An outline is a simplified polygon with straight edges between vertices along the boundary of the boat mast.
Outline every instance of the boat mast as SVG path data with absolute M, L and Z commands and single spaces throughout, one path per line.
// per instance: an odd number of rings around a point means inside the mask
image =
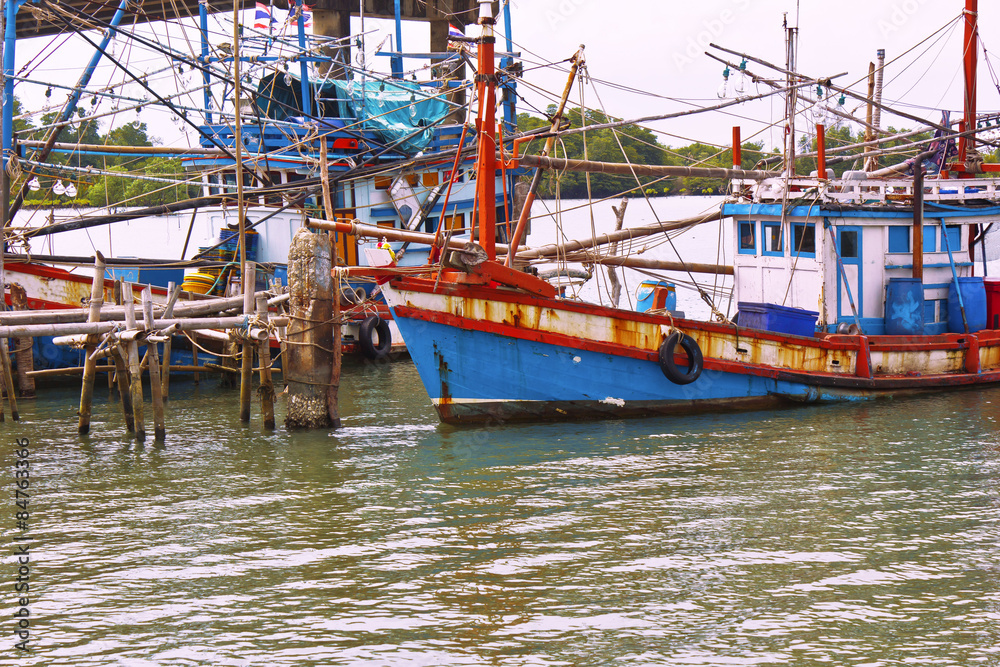
M 964 126 L 963 131 L 971 131 L 975 129 L 976 117 L 976 101 L 977 93 L 976 86 L 977 64 L 978 34 L 978 0 L 966 0 L 964 14 L 963 66 L 965 87 L 963 120 Z M 966 161 L 968 148 L 975 145 L 974 134 L 971 138 L 964 135 L 959 139 L 958 158 L 959 164 L 964 165 Z
M 496 81 L 494 58 L 495 43 L 494 28 L 495 19 L 492 15 L 492 0 L 478 0 L 480 9 L 479 20 L 482 30 L 478 56 L 478 72 L 475 78 L 479 99 L 479 113 L 476 121 L 478 137 L 477 174 L 476 198 L 479 206 L 478 224 L 479 242 L 484 249 L 489 260 L 495 260 L 496 186 L 495 174 L 496 170 Z
M 795 121 L 798 91 L 796 70 L 797 62 L 797 35 L 798 27 L 789 27 L 786 12 L 783 25 L 786 31 L 786 86 L 788 91 L 786 97 L 786 115 L 787 123 L 785 128 L 786 140 L 785 164 L 788 175 L 794 175 L 795 163 Z

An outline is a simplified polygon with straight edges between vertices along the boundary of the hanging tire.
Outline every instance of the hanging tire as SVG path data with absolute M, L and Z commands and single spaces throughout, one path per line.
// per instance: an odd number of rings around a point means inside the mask
M 689 384 L 697 380 L 703 369 L 703 355 L 696 341 L 692 338 L 680 332 L 674 331 L 659 348 L 659 364 L 664 375 L 675 384 L 682 385 Z M 675 362 L 674 356 L 678 343 L 688 357 L 688 367 L 685 372 Z
M 371 360 L 377 360 L 386 356 L 391 349 L 391 332 L 387 321 L 377 316 L 373 315 L 363 320 L 359 327 L 359 343 L 361 350 L 365 357 Z

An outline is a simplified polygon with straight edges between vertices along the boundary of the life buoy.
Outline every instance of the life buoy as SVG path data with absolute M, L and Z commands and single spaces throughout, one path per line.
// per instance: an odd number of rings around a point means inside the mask
M 703 355 L 696 341 L 693 338 L 675 330 L 662 344 L 659 349 L 659 364 L 664 375 L 675 384 L 684 385 L 689 384 L 697 380 L 703 369 Z M 688 367 L 686 371 L 682 371 L 675 362 L 674 356 L 678 343 L 682 347 L 688 358 Z
M 359 344 L 365 357 L 371 360 L 381 359 L 387 355 L 391 348 L 391 332 L 387 321 L 375 315 L 372 315 L 363 320 L 359 328 Z

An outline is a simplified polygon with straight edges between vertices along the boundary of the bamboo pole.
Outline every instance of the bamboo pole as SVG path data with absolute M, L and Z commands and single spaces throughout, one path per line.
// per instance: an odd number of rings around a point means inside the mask
M 0 214 L 0 254 L 6 250 L 7 229 L 12 220 L 8 207 L 10 199 L 10 177 L 6 169 L 7 165 L 0 159 L 0 206 L 3 210 Z M 11 410 L 11 416 L 14 421 L 19 421 L 19 414 L 14 389 L 13 374 L 10 361 L 7 337 L 1 337 L 0 342 L 0 370 L 6 389 Z M 6 311 L 6 276 L 3 257 L 0 256 L 0 313 Z M 4 420 L 2 405 L 2 396 L 0 396 L 0 421 Z M 6 154 L 2 157 L 6 159 Z
M 170 336 L 164 344 L 164 352 L 161 371 L 163 400 L 167 400 L 169 395 L 170 365 L 170 361 L 172 350 L 172 336 Z M 164 313 L 165 319 L 170 319 L 173 315 L 174 306 L 180 293 L 180 287 L 173 282 L 168 282 L 168 301 Z M 150 308 L 150 315 L 152 315 L 152 308 Z
M 0 313 L 0 325 L 29 324 L 50 324 L 84 322 L 88 320 L 89 311 L 82 309 L 58 309 L 52 310 L 21 312 L 8 312 Z M 199 317 L 235 309 L 242 307 L 244 298 L 240 295 L 235 297 L 220 298 L 175 306 L 173 310 L 173 318 Z M 125 320 L 124 306 L 102 307 L 100 322 L 121 322 Z M 288 294 L 269 297 L 269 305 L 276 305 L 288 299 Z M 165 307 L 154 303 L 154 316 L 164 318 Z M 261 294 L 270 294 L 262 290 Z
M 699 264 L 683 262 L 618 256 L 599 257 L 581 253 L 566 254 L 566 261 L 598 264 L 606 266 L 622 266 L 636 268 L 643 268 L 655 270 L 682 271 L 696 273 L 723 275 L 734 275 L 734 266 L 709 264 Z
M 131 398 L 136 439 L 141 443 L 145 438 L 142 385 L 140 361 L 138 354 L 138 343 L 134 338 L 127 343 L 128 364 L 130 384 L 129 392 Z M 126 325 L 129 331 L 137 331 L 137 324 L 134 309 L 134 300 L 131 283 L 123 283 L 123 297 L 126 310 Z
M 38 378 L 62 376 L 82 375 L 84 369 L 83 365 L 76 367 L 60 368 L 33 370 L 28 373 L 33 377 Z M 214 364 L 196 365 L 171 365 L 171 371 L 175 373 L 216 372 L 223 367 Z M 108 364 L 98 364 L 96 368 L 98 373 L 105 373 L 113 376 L 116 369 L 113 363 Z M 281 372 L 281 368 L 271 368 L 272 375 Z M 113 362 L 115 358 L 113 351 L 110 355 Z M 231 369 L 226 370 L 238 373 L 239 371 Z
M 158 343 L 147 339 L 147 355 L 149 355 L 149 369 L 152 401 L 154 414 L 154 440 L 161 443 L 165 438 L 165 425 L 164 410 L 160 372 L 160 362 L 158 352 Z M 146 287 L 141 294 L 145 328 L 151 332 L 153 328 L 152 296 L 150 288 Z
M 616 163 L 547 157 L 535 155 L 524 155 L 517 159 L 521 167 L 537 167 L 561 171 L 574 171 L 632 176 L 652 176 L 657 177 L 672 176 L 722 178 L 734 178 L 752 180 L 762 180 L 778 176 L 777 172 L 738 169 L 663 165 L 644 165 L 624 163 Z
M 260 383 L 259 392 L 264 429 L 271 430 L 275 429 L 274 403 L 274 391 L 271 373 L 270 346 L 270 338 L 266 338 L 258 343 L 259 349 L 258 353 L 260 366 Z M 268 310 L 265 298 L 258 296 L 256 300 L 256 312 L 258 318 L 266 328 L 268 321 Z
M 0 336 L 20 336 L 24 335 L 41 336 L 57 336 L 73 334 L 105 334 L 120 325 L 115 322 L 101 322 L 93 323 L 83 322 L 81 323 L 69 323 L 5 326 L 0 326 Z M 245 321 L 245 316 L 227 316 L 229 317 L 168 319 L 154 320 L 154 325 L 157 330 L 169 327 L 174 327 L 179 331 L 184 331 L 220 329 L 229 329 L 242 326 Z M 280 322 L 282 326 L 287 325 L 287 318 L 275 318 L 276 323 Z
M 96 376 L 96 359 L 93 355 L 98 342 L 98 334 L 89 334 L 84 348 L 86 356 L 82 381 L 78 425 L 78 432 L 81 436 L 89 433 L 92 410 L 93 389 Z M 88 322 L 98 322 L 103 304 L 103 291 L 105 272 L 105 264 L 104 257 L 100 252 L 96 252 L 94 268 L 94 276 L 91 287 Z
M 693 226 L 722 219 L 721 211 L 715 211 L 704 215 L 680 220 L 624 229 L 618 232 L 601 235 L 587 240 L 573 241 L 562 244 L 553 244 L 518 252 L 516 260 L 523 261 L 561 255 L 567 252 L 634 239 Z M 332 230 L 362 237 L 379 238 L 383 236 L 389 240 L 408 241 L 419 243 L 433 243 L 434 234 L 385 228 L 352 222 L 330 222 L 312 219 L 307 219 L 307 227 L 314 229 Z M 449 248 L 459 250 L 464 248 L 466 242 L 452 241 L 448 244 Z M 509 251 L 509 247 L 497 243 L 497 254 L 503 254 Z
M 254 346 L 248 338 L 243 338 L 241 346 L 242 352 L 242 360 L 240 395 L 240 421 L 249 423 L 251 415 L 251 401 L 252 395 Z M 253 315 L 254 305 L 254 295 L 253 288 L 255 277 L 255 267 L 250 263 L 243 263 L 243 270 L 244 305 L 243 309 L 244 315 L 247 320 Z
M 553 244 L 519 252 L 517 256 L 517 260 L 527 260 L 561 256 L 568 252 L 639 238 L 718 220 L 722 218 L 721 211 L 715 211 L 704 215 L 671 222 L 660 222 L 655 224 L 638 227 L 626 228 L 621 231 L 602 235 L 586 240 L 575 241 L 559 244 Z

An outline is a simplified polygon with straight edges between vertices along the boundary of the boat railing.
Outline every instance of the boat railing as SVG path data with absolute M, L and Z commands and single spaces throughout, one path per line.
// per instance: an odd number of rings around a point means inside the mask
M 835 203 L 859 205 L 905 203 L 913 202 L 913 179 L 818 179 L 814 177 L 800 177 L 787 179 L 779 177 L 757 182 L 744 179 L 733 179 L 732 191 L 749 197 L 756 201 L 778 201 L 786 198 L 805 198 L 818 196 L 821 201 Z M 924 201 L 958 203 L 987 200 L 992 201 L 1000 200 L 1000 184 L 995 178 L 972 178 L 968 179 L 928 179 L 923 182 Z

